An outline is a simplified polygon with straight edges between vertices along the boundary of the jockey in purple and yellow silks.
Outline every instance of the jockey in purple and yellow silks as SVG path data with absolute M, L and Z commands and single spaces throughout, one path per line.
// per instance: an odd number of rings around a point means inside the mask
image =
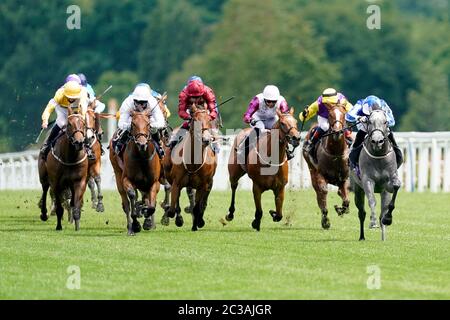
M 57 117 L 56 119 L 56 123 L 53 127 L 50 134 L 41 148 L 40 153 L 42 158 L 45 160 L 52 144 L 59 134 L 63 127 L 67 125 L 68 109 L 69 105 L 74 111 L 76 111 L 84 117 L 86 113 L 88 105 L 87 91 L 76 81 L 72 80 L 66 83 L 56 91 L 55 96 L 48 103 L 42 115 L 42 128 L 47 129 L 49 118 L 52 112 L 56 110 Z M 92 150 L 87 148 L 88 155 L 93 155 Z
M 307 121 L 317 114 L 318 124 L 314 133 L 310 136 L 309 140 L 305 142 L 304 147 L 306 151 L 311 153 L 315 145 L 320 138 L 325 132 L 329 130 L 328 111 L 325 105 L 330 105 L 339 104 L 343 105 L 347 113 L 352 107 L 352 105 L 343 94 L 338 92 L 332 88 L 328 88 L 323 91 L 321 96 L 313 103 L 306 108 L 303 112 L 299 114 L 299 118 L 301 122 Z

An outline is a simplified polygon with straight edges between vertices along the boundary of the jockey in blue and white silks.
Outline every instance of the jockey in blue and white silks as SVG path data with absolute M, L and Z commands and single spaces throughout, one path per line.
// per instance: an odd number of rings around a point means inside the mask
M 374 95 L 370 95 L 364 99 L 359 100 L 346 115 L 346 121 L 352 123 L 357 121 L 361 117 L 368 117 L 373 110 L 380 109 L 384 111 L 387 119 L 387 124 L 389 128 L 393 127 L 395 124 L 394 116 L 391 109 L 385 100 L 381 99 Z M 367 130 L 368 123 L 367 122 L 361 122 L 357 124 L 358 131 L 349 156 L 351 164 L 354 168 L 357 165 L 362 144 L 367 133 L 368 129 Z M 398 167 L 403 161 L 402 153 L 396 142 L 391 129 L 389 131 L 388 137 L 392 143 L 397 157 L 397 161 Z

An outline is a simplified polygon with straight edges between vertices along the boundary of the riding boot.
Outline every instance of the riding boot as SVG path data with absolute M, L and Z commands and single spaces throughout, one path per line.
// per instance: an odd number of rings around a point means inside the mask
M 61 130 L 59 126 L 55 124 L 51 131 L 49 136 L 48 137 L 45 141 L 40 150 L 40 155 L 43 160 L 46 160 L 48 153 L 49 152 L 52 145 L 56 138 L 58 137 Z
M 315 146 L 324 132 L 320 127 L 316 127 L 315 131 L 314 132 L 311 136 L 310 139 L 305 147 L 305 149 L 309 154 L 315 162 L 317 162 L 317 158 L 315 152 L 314 153 L 315 147 Z
M 393 146 L 396 157 L 397 165 L 397 167 L 401 167 L 400 166 L 403 162 L 403 155 L 401 149 L 398 147 L 397 142 L 396 142 L 392 131 L 391 130 L 388 136 L 388 137 L 391 142 Z
M 99 141 L 101 149 L 101 155 L 102 157 L 105 153 L 105 152 L 103 148 L 102 140 L 103 136 L 103 130 L 102 132 L 98 132 L 97 135 L 97 137 Z
M 124 146 L 127 142 L 129 138 L 129 134 L 128 130 L 124 130 L 119 133 L 118 134 L 118 135 L 114 149 L 115 152 L 118 156 L 121 153 Z
M 295 147 L 294 146 L 292 150 L 290 150 L 289 145 L 288 143 L 286 146 L 286 153 L 287 159 L 288 161 L 292 159 L 294 156 Z
M 245 158 L 246 160 L 250 151 L 256 144 L 258 140 L 260 134 L 260 130 L 258 127 L 254 127 L 252 131 L 250 131 L 249 135 L 245 138 L 244 145 L 244 151 Z
M 349 157 L 350 163 L 352 167 L 356 167 L 358 163 L 360 153 L 362 148 L 362 144 L 366 135 L 366 132 L 362 130 L 359 130 L 353 143 L 351 151 L 349 155 Z
M 159 131 L 158 131 L 152 134 L 152 141 L 161 160 L 164 156 L 164 152 L 163 148 L 161 144 L 161 140 L 160 138 Z

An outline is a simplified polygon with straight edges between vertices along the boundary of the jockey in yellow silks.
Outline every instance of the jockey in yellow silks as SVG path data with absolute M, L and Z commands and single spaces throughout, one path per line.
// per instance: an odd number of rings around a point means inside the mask
M 56 111 L 56 122 L 51 131 L 48 137 L 41 148 L 40 154 L 43 159 L 46 159 L 48 153 L 54 140 L 58 137 L 60 132 L 67 123 L 68 113 L 68 108 L 70 105 L 71 109 L 85 117 L 88 105 L 88 97 L 86 89 L 79 84 L 76 80 L 66 82 L 61 88 L 59 88 L 56 92 L 53 98 L 48 103 L 42 115 L 42 128 L 46 129 L 48 125 L 48 121 L 53 111 Z M 86 145 L 87 154 L 90 159 L 95 159 L 95 156 L 90 148 Z
M 315 131 L 310 136 L 309 140 L 304 143 L 304 148 L 307 152 L 311 153 L 315 145 L 324 133 L 329 130 L 328 111 L 325 105 L 331 105 L 338 104 L 343 105 L 347 113 L 352 107 L 352 105 L 343 94 L 338 92 L 332 88 L 327 88 L 317 100 L 307 107 L 304 111 L 299 114 L 299 119 L 303 122 L 307 121 L 317 114 L 318 125 Z

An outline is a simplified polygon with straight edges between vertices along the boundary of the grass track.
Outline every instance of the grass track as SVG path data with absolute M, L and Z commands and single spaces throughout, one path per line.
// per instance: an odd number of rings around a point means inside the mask
M 120 207 L 118 194 L 109 191 L 105 195 L 105 214 L 95 213 L 87 201 L 81 219 L 81 229 L 78 233 L 65 220 L 62 232 L 55 232 L 56 218 L 52 217 L 46 222 L 40 222 L 37 204 L 40 194 L 36 191 L 1 191 L 0 199 L 0 299 L 7 299 L 438 299 L 450 299 L 450 204 L 448 194 L 414 193 L 400 192 L 392 226 L 388 228 L 388 241 L 381 243 L 380 230 L 366 230 L 366 242 L 358 242 L 359 224 L 352 197 L 351 213 L 340 219 L 331 207 L 339 202 L 336 193 L 329 193 L 331 229 L 327 231 L 321 229 L 319 211 L 316 205 L 314 191 L 290 191 L 286 194 L 284 214 L 291 217 L 292 226 L 285 226 L 284 221 L 274 224 L 267 211 L 274 208 L 272 194 L 268 192 L 263 195 L 264 214 L 260 232 L 255 232 L 250 226 L 254 213 L 252 194 L 248 192 L 238 192 L 234 221 L 223 227 L 219 220 L 227 211 L 231 192 L 212 192 L 205 218 L 206 226 L 198 232 L 190 232 L 191 218 L 184 213 L 185 226 L 177 228 L 172 220 L 167 228 L 158 223 L 163 210 L 157 209 L 157 230 L 143 231 L 134 237 L 126 236 L 125 219 Z M 372 291 L 367 288 L 367 266 L 377 265 L 381 272 L 381 289 Z M 72 265 L 79 266 L 81 271 L 81 289 L 67 290 L 66 283 L 69 276 L 67 268 Z M 188 202 L 183 191 L 182 205 Z

